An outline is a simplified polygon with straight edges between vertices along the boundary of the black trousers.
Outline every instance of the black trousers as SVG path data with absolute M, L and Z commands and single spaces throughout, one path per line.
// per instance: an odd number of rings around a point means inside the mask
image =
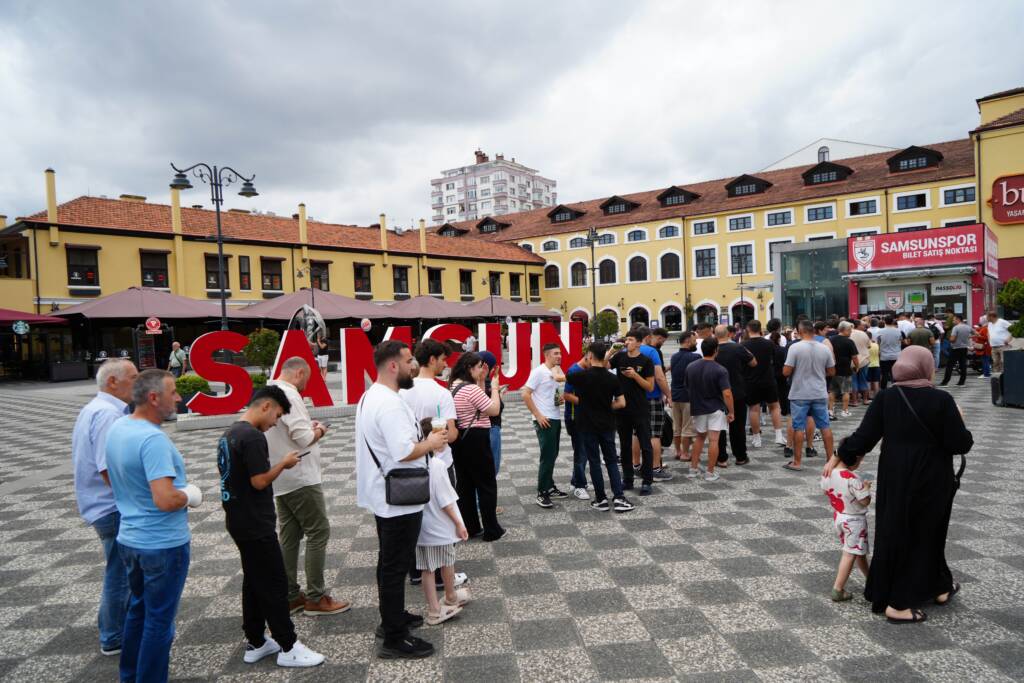
M 647 412 L 637 415 L 633 415 L 620 412 L 616 414 L 616 424 L 620 445 L 620 457 L 622 469 L 623 486 L 628 488 L 634 486 L 634 476 L 632 448 L 632 438 L 635 433 L 638 440 L 641 453 L 641 473 L 642 483 L 649 485 L 653 482 L 653 454 L 651 442 L 650 417 Z
M 502 535 L 503 530 L 497 520 L 496 510 L 497 504 L 497 486 L 493 458 L 490 446 L 490 434 L 488 428 L 469 428 L 459 440 L 452 444 L 453 459 L 456 472 L 456 490 L 459 497 L 458 506 L 467 531 L 471 536 L 483 531 L 485 540 L 493 540 Z M 477 507 L 479 501 L 479 513 Z
M 959 379 L 958 384 L 965 384 L 967 376 L 967 366 L 968 368 L 967 358 L 968 348 L 954 348 L 950 350 L 944 375 L 944 379 L 940 382 L 944 385 L 948 384 L 952 376 L 954 365 L 959 365 Z
M 735 459 L 740 462 L 748 458 L 746 446 L 746 429 L 745 425 L 748 407 L 743 396 L 738 398 L 734 397 L 735 419 L 729 424 L 728 433 L 728 441 Z M 726 431 L 719 431 L 719 450 L 718 463 L 728 462 L 728 453 L 726 449 L 726 442 L 727 436 Z
M 892 379 L 892 368 L 896 361 L 894 360 L 880 360 L 880 388 L 884 390 Z
M 375 516 L 379 546 L 379 551 L 376 576 L 378 585 L 379 607 L 384 634 L 384 643 L 393 644 L 408 636 L 408 628 L 405 616 L 405 577 L 411 567 L 415 565 L 415 550 L 420 531 L 422 511 L 410 514 L 387 518 Z
M 239 551 L 243 573 L 242 596 L 243 631 L 248 642 L 257 648 L 263 645 L 265 628 L 269 629 L 271 636 L 286 651 L 291 649 L 297 638 L 290 614 L 287 596 L 288 584 L 282 553 L 276 533 L 257 539 L 233 539 Z

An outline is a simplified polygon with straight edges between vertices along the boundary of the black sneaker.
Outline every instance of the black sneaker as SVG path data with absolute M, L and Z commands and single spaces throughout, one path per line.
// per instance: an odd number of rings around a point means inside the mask
M 634 490 L 634 483 L 632 482 L 624 482 L 622 487 L 624 491 L 633 490 Z
M 406 625 L 408 629 L 413 629 L 421 627 L 425 621 L 422 616 L 408 612 L 405 612 Z M 375 636 L 381 639 L 385 638 L 382 624 L 378 624 L 375 630 Z
M 432 644 L 419 638 L 410 635 L 399 641 L 391 644 L 385 643 L 381 646 L 377 653 L 379 658 L 386 659 L 418 659 L 427 657 L 433 655 L 435 650 Z
M 542 493 L 543 494 L 538 494 L 536 502 L 538 506 L 546 509 L 553 508 L 554 504 L 552 503 L 548 494 Z
M 640 464 L 634 464 L 633 466 L 633 470 L 636 474 L 640 474 L 641 472 L 642 465 Z
M 818 455 L 817 451 L 813 448 L 807 448 L 805 451 L 805 457 L 810 458 L 817 457 Z
M 649 484 L 642 484 L 640 490 L 639 495 L 643 496 L 647 496 L 652 494 L 652 486 Z
M 422 582 L 422 575 L 418 575 L 410 577 L 410 584 L 414 586 L 419 586 Z
M 635 509 L 635 506 L 624 497 L 614 499 L 613 508 L 616 513 L 621 513 L 631 511 Z
M 669 472 L 668 472 L 664 466 L 657 468 L 653 469 L 652 475 L 654 480 L 665 481 L 669 481 L 673 479 L 673 475 Z
M 546 494 L 551 498 L 556 498 L 561 499 L 568 498 L 569 494 L 560 490 L 556 487 L 552 487 Z
M 596 510 L 603 511 L 609 511 L 609 504 L 606 498 L 598 501 L 596 500 L 591 503 L 591 507 Z

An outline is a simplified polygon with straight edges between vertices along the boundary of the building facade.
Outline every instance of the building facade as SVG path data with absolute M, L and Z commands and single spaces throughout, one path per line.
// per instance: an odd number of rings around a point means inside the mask
M 222 213 L 227 300 L 234 308 L 313 286 L 358 299 L 388 302 L 425 294 L 453 301 L 474 301 L 492 294 L 527 302 L 541 302 L 542 259 L 513 245 L 497 245 L 480 239 L 462 240 L 431 234 L 426 228 L 401 234 L 387 230 L 383 214 L 380 224 L 365 227 L 331 224 L 307 220 L 304 204 L 291 218 L 231 210 Z M 4 307 L 44 313 L 135 286 L 153 287 L 197 299 L 220 299 L 220 290 L 214 211 L 180 207 L 179 191 L 171 189 L 171 205 L 150 203 L 142 197 L 125 195 L 118 199 L 80 197 L 58 205 L 54 171 L 46 171 L 47 209 L 6 226 L 0 233 L 0 295 Z
M 516 162 L 515 158 L 506 161 L 503 154 L 497 154 L 494 160 L 480 150 L 475 150 L 475 164 L 448 169 L 442 172 L 442 177 L 431 180 L 431 207 L 434 224 L 480 219 L 489 216 L 500 216 L 535 209 L 554 206 L 557 201 L 556 181 L 539 175 L 538 171 Z

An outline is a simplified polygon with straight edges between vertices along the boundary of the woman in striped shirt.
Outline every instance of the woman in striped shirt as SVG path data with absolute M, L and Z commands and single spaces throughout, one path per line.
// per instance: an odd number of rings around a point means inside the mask
M 455 405 L 459 435 L 456 441 L 451 444 L 456 476 L 456 487 L 460 512 L 470 537 L 482 534 L 483 541 L 495 541 L 506 532 L 498 523 L 496 514 L 497 500 L 497 486 L 493 458 L 490 446 L 490 417 L 500 413 L 500 389 L 497 379 L 499 366 L 495 364 L 490 398 L 482 388 L 489 368 L 478 353 L 465 351 L 459 358 L 451 373 L 450 387 Z M 479 499 L 479 514 L 476 508 Z

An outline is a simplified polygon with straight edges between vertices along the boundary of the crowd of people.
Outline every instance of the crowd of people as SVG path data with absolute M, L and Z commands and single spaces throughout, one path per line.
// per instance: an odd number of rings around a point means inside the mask
M 923 318 L 798 321 L 794 328 L 751 320 L 741 329 L 701 324 L 679 336 L 680 349 L 666 362 L 662 347 L 670 335 L 665 329 L 633 328 L 619 341 L 590 341 L 583 357 L 563 371 L 561 346 L 549 343 L 521 392 L 538 440 L 537 505 L 548 510 L 570 495 L 597 510 L 626 513 L 636 508 L 626 492 L 647 496 L 673 476 L 663 459 L 671 445 L 688 478 L 717 483 L 722 468 L 750 464 L 749 448 L 762 449 L 769 420 L 789 471 L 802 471 L 804 458 L 816 457 L 819 438 L 824 451 L 822 488 L 829 498 L 843 553 L 831 597 L 847 601 L 846 580 L 855 565 L 867 576 L 866 597 L 896 624 L 925 620 L 918 607 L 926 597 L 942 605 L 959 590 L 941 556 L 955 485 L 949 465 L 953 454 L 969 451 L 972 438 L 951 395 L 933 387 L 940 342 L 949 346 L 945 385 L 956 367 L 964 384 L 967 356 L 983 339 L 997 369 L 1010 340 L 1006 324 L 992 312 L 985 327 L 973 328 L 956 315 L 949 330 Z M 500 361 L 488 351 L 463 350 L 428 338 L 411 349 L 400 341 L 384 341 L 373 352 L 377 378 L 356 406 L 354 442 L 358 505 L 373 513 L 378 537 L 379 657 L 425 658 L 434 646 L 409 632 L 424 623 L 437 625 L 457 616 L 471 601 L 467 575 L 455 570 L 457 544 L 476 537 L 491 543 L 505 535 L 497 502 L 504 388 L 499 381 Z M 187 481 L 183 458 L 159 425 L 174 413 L 178 398 L 172 372 L 137 369 L 128 359 L 104 362 L 97 374 L 98 394 L 79 413 L 71 444 L 80 514 L 96 531 L 107 559 L 98 620 L 101 653 L 120 656 L 121 680 L 166 680 L 177 607 L 188 573 L 191 546 L 187 510 L 202 503 L 202 491 Z M 254 392 L 245 410 L 218 441 L 217 456 L 226 529 L 238 551 L 242 573 L 242 626 L 247 664 L 273 655 L 281 667 L 316 667 L 325 658 L 298 640 L 292 618 L 298 611 L 315 618 L 346 612 L 351 602 L 330 596 L 324 577 L 330 527 L 322 484 L 320 444 L 331 426 L 311 418 L 301 396 L 313 369 L 300 357 L 284 361 L 279 377 Z M 568 492 L 558 488 L 554 476 L 563 422 L 573 451 Z M 851 417 L 850 408 L 864 403 L 868 410 L 856 431 L 836 448 L 830 422 Z M 882 440 L 877 492 L 856 473 L 861 459 Z M 405 608 L 405 577 L 424 590 L 426 618 Z M 869 565 L 866 513 L 873 496 L 878 514 L 875 554 Z M 303 540 L 305 587 L 298 584 L 298 561 Z M 907 504 L 925 512 L 907 519 Z M 448 358 L 458 350 L 459 358 L 449 370 Z

